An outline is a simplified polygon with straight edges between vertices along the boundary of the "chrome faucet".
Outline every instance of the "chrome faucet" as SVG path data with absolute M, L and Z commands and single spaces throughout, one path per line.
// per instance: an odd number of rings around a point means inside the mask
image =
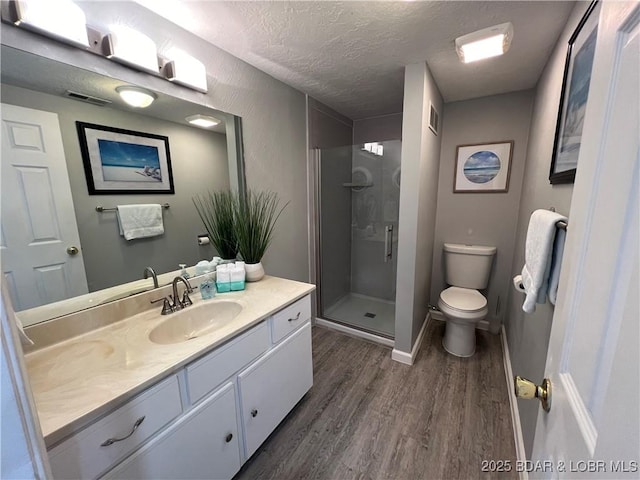
M 172 285 L 173 289 L 173 297 L 174 301 L 173 305 L 174 311 L 176 311 L 186 307 L 193 304 L 188 295 L 188 294 L 194 292 L 189 282 L 184 276 L 178 276 L 173 279 Z M 179 299 L 178 294 L 178 284 L 181 280 L 185 285 L 185 289 L 183 295 L 182 300 Z
M 163 305 L 161 315 L 167 315 L 180 310 L 188 306 L 192 305 L 192 302 L 188 295 L 194 291 L 187 279 L 182 276 L 178 276 L 173 279 L 172 285 L 173 289 L 173 294 L 156 300 L 151 300 L 152 305 L 158 302 L 163 302 Z M 181 280 L 185 285 L 185 291 L 184 289 L 182 300 L 179 299 L 178 292 L 178 284 Z
M 154 288 L 158 288 L 159 286 L 158 282 L 157 275 L 152 267 L 148 266 L 146 266 L 144 272 L 144 279 L 148 279 L 150 274 L 153 280 Z

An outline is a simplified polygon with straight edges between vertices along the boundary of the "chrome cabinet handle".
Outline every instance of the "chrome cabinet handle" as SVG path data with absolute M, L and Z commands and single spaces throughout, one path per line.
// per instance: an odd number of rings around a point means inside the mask
M 112 438 L 108 439 L 101 444 L 100 446 L 109 446 L 117 442 L 123 441 L 124 440 L 132 436 L 134 433 L 143 422 L 145 418 L 145 416 L 141 416 L 143 417 L 138 418 L 134 424 L 130 433 L 127 435 L 123 437 L 119 438 Z
M 258 410 L 256 409 L 252 409 L 250 413 L 251 413 L 251 416 L 255 418 L 257 416 L 258 412 Z
M 225 442 L 228 443 L 230 443 L 233 438 L 233 434 L 232 433 L 228 433 L 225 438 Z
M 298 312 L 296 316 L 294 317 L 296 318 L 290 318 L 289 317 L 288 322 L 296 321 L 300 318 L 301 312 Z

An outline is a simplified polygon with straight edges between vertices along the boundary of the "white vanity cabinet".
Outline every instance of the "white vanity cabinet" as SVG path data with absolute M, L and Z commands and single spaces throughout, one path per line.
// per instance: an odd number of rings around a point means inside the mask
M 146 445 L 110 472 L 103 478 L 128 480 L 149 479 L 231 479 L 239 469 L 241 464 L 240 448 L 236 417 L 236 397 L 234 384 L 229 382 Z
M 54 478 L 155 479 L 231 479 L 248 459 L 312 386 L 313 378 L 311 344 L 310 299 L 307 295 L 177 371 L 51 449 L 49 455 Z M 109 437 L 116 440 L 108 445 L 102 446 Z
M 247 458 L 249 458 L 311 387 L 313 381 L 312 360 L 309 354 L 311 347 L 311 324 L 307 321 L 302 328 L 273 349 L 240 374 L 238 380 L 241 397 L 242 413 Z

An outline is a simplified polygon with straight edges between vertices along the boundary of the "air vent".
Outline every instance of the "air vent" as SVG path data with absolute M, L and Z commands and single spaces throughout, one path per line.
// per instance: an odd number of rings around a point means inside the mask
M 92 96 L 72 91 L 68 90 L 65 92 L 65 96 L 77 100 L 92 104 L 98 106 L 104 106 L 112 103 L 111 101 L 97 97 Z

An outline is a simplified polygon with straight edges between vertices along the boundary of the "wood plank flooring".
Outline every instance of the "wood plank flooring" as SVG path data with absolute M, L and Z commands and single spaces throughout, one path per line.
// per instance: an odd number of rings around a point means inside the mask
M 482 460 L 508 460 L 515 466 L 515 449 L 499 337 L 478 331 L 476 355 L 466 360 L 447 354 L 441 346 L 445 323 L 433 321 L 428 326 L 424 342 L 414 365 L 410 367 L 391 360 L 389 348 L 344 335 L 328 329 L 313 327 L 314 386 L 236 476 L 234 480 L 353 479 L 434 479 L 517 478 L 517 473 L 482 472 Z

